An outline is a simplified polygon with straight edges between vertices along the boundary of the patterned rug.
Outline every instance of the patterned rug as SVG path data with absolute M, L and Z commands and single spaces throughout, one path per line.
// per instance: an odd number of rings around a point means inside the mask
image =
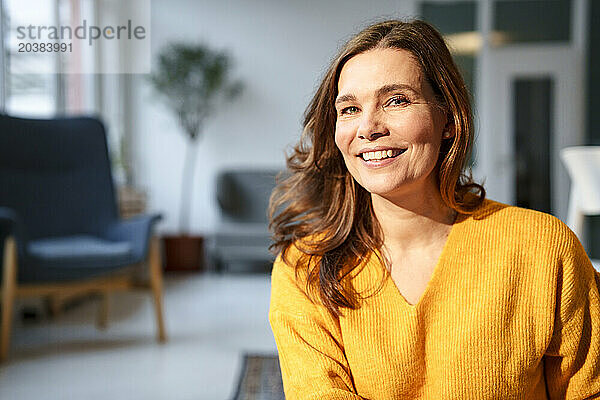
M 273 355 L 267 355 L 245 354 L 240 374 L 236 393 L 233 400 L 285 400 L 279 362 L 277 356 Z

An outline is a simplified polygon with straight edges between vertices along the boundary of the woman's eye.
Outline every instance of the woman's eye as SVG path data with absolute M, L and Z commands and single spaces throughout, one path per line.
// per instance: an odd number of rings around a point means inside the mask
M 341 109 L 340 112 L 341 115 L 345 115 L 354 114 L 358 112 L 359 111 L 358 107 L 354 106 L 350 106 Z
M 396 97 L 392 97 L 387 103 L 386 106 L 403 106 L 409 104 L 410 102 L 406 97 L 402 96 L 394 96 Z

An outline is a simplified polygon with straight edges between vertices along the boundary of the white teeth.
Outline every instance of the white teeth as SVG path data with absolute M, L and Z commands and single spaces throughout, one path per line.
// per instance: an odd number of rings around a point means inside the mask
M 366 161 L 375 160 L 380 160 L 397 156 L 403 152 L 403 150 L 382 150 L 384 151 L 380 151 L 366 152 L 361 154 L 362 158 Z

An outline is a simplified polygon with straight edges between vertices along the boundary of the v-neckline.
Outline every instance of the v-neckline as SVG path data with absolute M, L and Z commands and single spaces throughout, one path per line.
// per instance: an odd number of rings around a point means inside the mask
M 389 290 L 395 291 L 394 297 L 398 298 L 398 301 L 407 309 L 414 313 L 418 310 L 423 302 L 429 295 L 436 283 L 437 280 L 441 279 L 439 275 L 443 275 L 442 271 L 445 264 L 444 260 L 448 257 L 448 253 L 451 251 L 452 247 L 451 243 L 453 240 L 457 226 L 468 215 L 457 213 L 455 220 L 451 227 L 441 252 L 436 262 L 435 266 L 427 283 L 417 302 L 412 305 L 403 295 L 393 279 L 390 272 L 387 273 L 386 284 Z

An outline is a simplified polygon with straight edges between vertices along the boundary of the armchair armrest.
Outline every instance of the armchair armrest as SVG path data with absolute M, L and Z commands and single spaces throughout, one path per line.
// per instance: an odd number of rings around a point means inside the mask
M 8 207 L 0 206 L 0 240 L 4 240 L 5 237 L 9 235 L 13 235 L 22 246 L 25 240 L 24 227 L 22 222 L 19 216 L 13 209 Z
M 16 213 L 13 209 L 6 207 L 0 207 L 0 231 L 4 235 L 8 235 L 14 231 L 18 222 L 18 217 Z
M 4 248 L 4 242 L 7 237 L 12 235 L 16 240 L 19 256 L 23 256 L 25 254 L 26 244 L 26 237 L 23 223 L 17 213 L 12 208 L 0 206 L 0 255 L 3 254 Z M 2 265 L 2 261 L 0 258 L 0 268 Z
M 120 220 L 108 226 L 103 235 L 106 239 L 117 241 L 128 241 L 132 244 L 135 257 L 144 260 L 148 252 L 149 241 L 151 236 L 153 227 L 162 217 L 160 214 L 152 214 L 137 216 L 133 218 L 125 220 Z

